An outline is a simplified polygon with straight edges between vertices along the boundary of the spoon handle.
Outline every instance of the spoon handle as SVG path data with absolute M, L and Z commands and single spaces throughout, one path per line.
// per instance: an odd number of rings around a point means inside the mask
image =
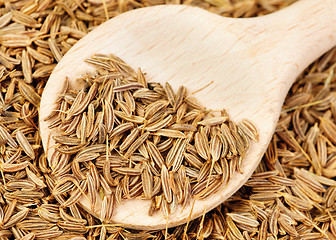
M 253 27 L 249 28 L 246 34 L 255 36 L 255 42 L 251 44 L 257 58 L 264 59 L 269 59 L 268 63 L 274 71 L 270 77 L 275 76 L 272 85 L 275 88 L 280 89 L 278 93 L 281 100 L 284 99 L 297 76 L 310 64 L 319 57 L 336 45 L 336 0 L 301 0 L 277 12 L 264 16 L 251 19 L 254 23 L 255 29 Z M 280 67 L 274 68 L 274 62 Z
M 280 50 L 281 49 L 285 50 L 285 57 L 297 65 L 298 74 L 303 71 L 305 67 L 334 46 L 336 46 L 336 0 L 302 0 L 295 3 L 291 6 L 273 14 L 272 18 L 274 22 L 270 23 L 271 27 L 271 31 L 277 31 Z M 263 20 L 267 20 L 268 16 L 265 16 Z

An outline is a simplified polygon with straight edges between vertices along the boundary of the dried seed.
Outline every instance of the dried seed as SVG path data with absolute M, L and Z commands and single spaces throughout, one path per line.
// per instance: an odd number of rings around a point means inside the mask
M 202 158 L 206 160 L 210 160 L 210 150 L 208 141 L 206 136 L 203 134 L 199 132 L 196 132 L 195 137 L 195 147 L 198 153 Z
M 203 120 L 197 123 L 200 125 L 207 126 L 213 126 L 218 125 L 224 123 L 227 119 L 228 121 L 228 117 L 213 117 L 211 118 L 210 118 Z
M 250 218 L 239 214 L 231 213 L 226 214 L 233 219 L 232 220 L 236 222 L 237 223 L 253 227 L 255 227 L 259 226 L 259 222 L 257 220 L 253 219 Z
M 23 133 L 19 130 L 17 130 L 16 133 L 16 139 L 23 150 L 31 159 L 35 159 L 35 155 L 34 151 L 32 147 Z
M 157 131 L 161 129 L 166 127 L 172 120 L 173 119 L 172 115 L 168 115 L 165 119 L 162 119 L 158 121 L 153 124 L 149 125 L 145 127 L 145 130 L 150 131 Z
M 166 203 L 171 203 L 172 201 L 172 191 L 170 187 L 169 186 L 169 174 L 167 169 L 164 164 L 161 169 L 161 176 L 162 184 L 162 188 L 165 198 L 165 200 L 168 202 Z
M 40 100 L 40 96 L 36 93 L 34 88 L 28 85 L 22 81 L 18 81 L 18 87 L 20 92 L 24 98 L 36 107 L 38 108 L 39 106 Z
M 32 83 L 32 70 L 31 61 L 29 55 L 29 53 L 25 50 L 23 50 L 22 55 L 22 69 L 24 77 L 25 82 L 30 83 Z
M 146 142 L 146 143 L 148 151 L 151 157 L 159 167 L 160 167 L 165 164 L 164 160 L 159 150 L 156 146 L 156 145 L 149 141 Z
M 29 162 L 25 161 L 24 162 L 16 164 L 14 164 L 4 163 L 0 164 L 0 169 L 4 171 L 5 172 L 15 172 L 25 169 L 29 164 Z
M 124 157 L 128 157 L 136 150 L 140 147 L 140 145 L 144 143 L 148 137 L 149 136 L 149 132 L 147 132 L 143 134 L 129 146 L 125 154 L 124 153 Z
M 153 176 L 150 171 L 147 167 L 145 167 L 141 175 L 143 191 L 145 196 L 145 199 L 151 199 L 153 194 Z
M 11 216 L 7 222 L 5 223 L 3 227 L 5 228 L 9 228 L 15 225 L 23 220 L 27 217 L 29 210 L 30 209 L 26 208 L 22 210 L 15 214 Z
M 15 149 L 19 146 L 17 144 L 16 142 L 8 132 L 5 128 L 0 125 L 0 135 L 2 139 L 6 140 L 9 146 Z

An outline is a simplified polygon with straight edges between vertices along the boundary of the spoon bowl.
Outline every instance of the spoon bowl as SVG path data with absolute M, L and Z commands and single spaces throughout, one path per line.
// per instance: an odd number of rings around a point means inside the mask
M 54 151 L 55 142 L 52 137 L 57 134 L 57 130 L 48 128 L 50 121 L 43 121 L 56 107 L 55 103 L 61 93 L 64 81 L 68 77 L 71 89 L 80 89 L 81 85 L 76 80 L 81 75 L 94 69 L 83 61 L 96 53 L 107 54 L 113 53 L 122 59 L 134 69 L 140 67 L 146 74 L 147 80 L 162 83 L 169 82 L 175 91 L 182 84 L 191 92 L 197 91 L 210 83 L 211 84 L 194 95 L 197 100 L 209 109 L 217 110 L 226 109 L 232 121 L 239 121 L 245 118 L 250 120 L 258 129 L 259 141 L 252 144 L 242 164 L 243 174 L 236 172 L 227 184 L 220 187 L 217 192 L 202 200 L 195 200 L 194 204 L 187 205 L 184 209 L 180 207 L 166 219 L 159 211 L 148 217 L 150 201 L 137 199 L 125 200 L 120 204 L 116 204 L 113 216 L 113 222 L 129 228 L 152 230 L 179 225 L 197 217 L 214 208 L 234 194 L 248 179 L 258 165 L 267 147 L 274 132 L 286 94 L 298 75 L 313 61 L 336 44 L 336 0 L 302 0 L 287 8 L 266 16 L 246 19 L 224 18 L 196 7 L 176 5 L 158 6 L 139 9 L 124 13 L 108 21 L 96 28 L 72 47 L 55 68 L 43 92 L 40 109 L 40 130 L 44 148 L 49 160 Z M 97 203 L 96 209 L 91 209 L 87 198 L 82 197 L 78 203 L 90 213 L 99 218 L 101 202 Z

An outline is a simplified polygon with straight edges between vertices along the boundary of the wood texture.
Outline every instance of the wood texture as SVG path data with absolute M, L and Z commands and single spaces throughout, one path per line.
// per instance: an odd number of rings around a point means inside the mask
M 198 90 L 213 81 L 210 86 L 195 94 L 196 98 L 208 108 L 215 109 L 226 109 L 233 120 L 238 121 L 244 118 L 250 119 L 258 128 L 260 139 L 258 143 L 254 143 L 249 151 L 242 167 L 244 175 L 236 174 L 227 185 L 222 187 L 219 192 L 201 201 L 196 201 L 192 216 L 192 220 L 201 215 L 205 210 L 209 211 L 225 200 L 241 187 L 254 171 L 266 149 L 274 131 L 285 96 L 296 77 L 306 66 L 336 44 L 336 0 L 312 0 L 303 0 L 287 8 L 267 16 L 248 19 L 238 19 L 224 18 L 195 7 L 171 5 L 150 7 L 132 11 L 120 15 L 101 25 L 79 41 L 61 60 L 50 77 L 42 96 L 40 110 L 40 126 L 43 143 L 49 158 L 53 151 L 54 141 L 49 137 L 55 134 L 48 129 L 48 122 L 42 121 L 55 107 L 55 103 L 67 75 L 73 88 L 79 87 L 75 80 L 78 76 L 91 69 L 84 61 L 95 53 L 114 53 L 135 69 L 139 66 L 146 73 L 149 80 L 163 83 L 167 81 L 176 89 L 182 84 L 187 87 L 190 92 Z M 139 229 L 158 229 L 166 227 L 166 220 L 159 212 L 150 217 L 148 211 L 150 201 L 128 200 L 117 206 L 114 212 L 114 221 L 129 227 Z M 175 226 L 186 222 L 192 207 L 190 203 L 185 209 L 179 209 L 168 218 L 168 227 Z M 99 205 L 96 210 L 99 217 Z M 81 203 L 86 206 L 85 199 Z

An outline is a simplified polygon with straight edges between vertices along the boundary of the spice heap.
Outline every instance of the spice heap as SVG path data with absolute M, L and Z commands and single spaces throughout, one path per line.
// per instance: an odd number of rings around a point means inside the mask
M 51 174 L 55 184 L 52 193 L 65 198 L 66 202 L 60 202 L 65 208 L 75 203 L 74 199 L 78 199 L 86 190 L 90 199 L 91 209 L 95 209 L 98 198 L 104 199 L 103 205 L 113 208 L 114 198 L 119 203 L 124 199 L 130 198 L 153 199 L 149 214 L 161 208 L 163 215 L 167 216 L 175 211 L 178 204 L 186 205 L 192 197 L 202 199 L 215 192 L 221 184 L 226 184 L 235 171 L 241 171 L 241 165 L 252 140 L 258 141 L 258 134 L 253 124 L 246 120 L 236 124 L 230 120 L 228 114 L 223 110 L 220 117 L 201 106 L 192 96 L 188 96 L 186 88 L 181 86 L 175 94 L 168 82 L 163 86 L 154 82 L 147 83 L 140 69 L 136 72 L 115 55 L 96 55 L 86 61 L 95 67 L 97 71 L 85 75 L 75 82 L 85 82 L 86 87 L 77 91 L 70 90 L 67 81 L 58 101 L 57 107 L 46 120 L 51 120 L 49 128 L 57 128 L 58 135 L 53 137 L 57 146 L 50 160 Z M 82 184 L 86 189 L 76 189 L 76 194 L 71 196 L 70 192 Z
M 5 239 L 55 239 L 60 240 L 111 239 L 164 239 L 167 231 L 136 231 L 117 226 L 106 225 L 81 209 L 74 205 L 68 209 L 62 207 L 45 186 L 54 184 L 50 177 L 50 169 L 43 152 L 37 126 L 38 120 L 37 116 L 39 101 L 44 86 L 54 66 L 77 40 L 84 36 L 92 29 L 106 20 L 131 9 L 160 4 L 189 4 L 207 9 L 222 16 L 245 17 L 261 15 L 275 11 L 294 2 L 294 0 L 236 0 L 224 1 L 212 0 L 164 1 L 160 0 L 118 1 L 105 0 L 105 4 L 98 0 L 64 0 L 60 1 L 42 0 L 0 0 L 0 117 L 1 121 L 0 150 L 1 167 L 0 184 L 0 238 Z M 272 240 L 303 239 L 336 239 L 336 215 L 335 148 L 336 110 L 335 106 L 336 78 L 334 74 L 336 62 L 336 49 L 334 48 L 310 66 L 295 82 L 285 102 L 278 126 L 267 152 L 255 173 L 243 188 L 227 201 L 206 215 L 191 222 L 168 230 L 167 235 L 168 239 L 264 239 Z M 27 141 L 33 150 L 34 156 L 27 146 Z

